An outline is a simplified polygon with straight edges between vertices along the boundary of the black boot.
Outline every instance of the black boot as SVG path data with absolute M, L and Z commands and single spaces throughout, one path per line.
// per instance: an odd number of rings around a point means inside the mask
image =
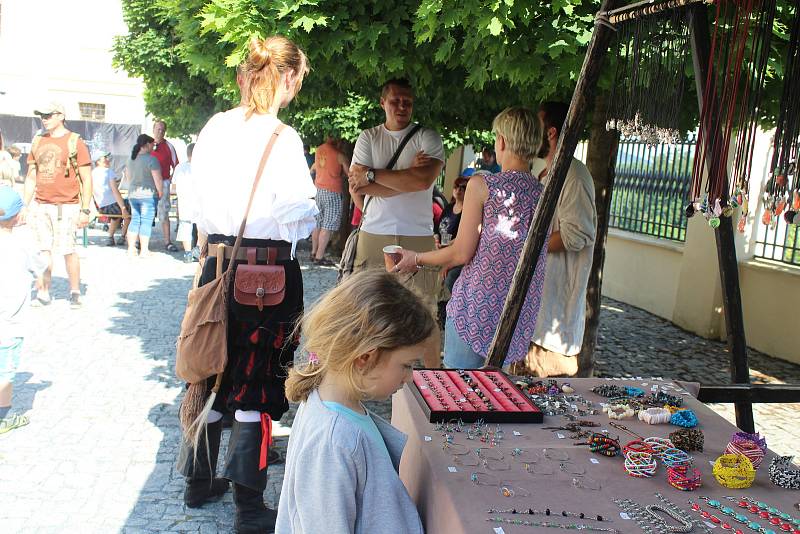
M 245 423 L 234 420 L 227 453 L 225 469 L 223 476 L 233 482 L 233 494 L 236 507 L 235 530 L 238 534 L 261 534 L 274 532 L 277 512 L 266 507 L 263 500 L 263 495 L 267 480 L 267 469 L 259 470 L 262 435 L 261 422 Z
M 184 493 L 184 502 L 188 508 L 196 508 L 211 500 L 221 497 L 228 490 L 229 482 L 222 478 L 214 478 L 218 458 L 222 426 L 221 420 L 207 425 L 207 442 L 206 438 L 206 432 L 201 432 L 198 444 L 197 456 L 195 461 L 193 448 L 184 439 L 179 456 L 178 468 L 186 478 L 186 487 Z

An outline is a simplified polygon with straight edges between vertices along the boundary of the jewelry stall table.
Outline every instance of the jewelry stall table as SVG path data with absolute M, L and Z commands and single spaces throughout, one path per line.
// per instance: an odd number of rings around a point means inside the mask
M 768 530 L 794 532 L 769 521 L 772 517 L 759 516 L 738 505 L 743 496 L 800 519 L 796 504 L 800 499 L 800 492 L 777 487 L 770 481 L 768 469 L 774 454 L 768 450 L 750 488 L 730 489 L 721 486 L 711 473 L 714 462 L 722 454 L 737 428 L 695 399 L 697 384 L 686 384 L 657 379 L 615 380 L 594 379 L 557 379 L 558 386 L 568 382 L 578 395 L 595 404 L 598 414 L 578 418 L 599 423 L 599 427 L 582 429 L 618 438 L 621 446 L 638 438 L 609 423 L 618 423 L 640 436 L 666 438 L 681 427 L 670 424 L 648 424 L 635 418 L 612 421 L 598 406 L 608 400 L 591 391 L 593 387 L 606 385 L 631 386 L 650 393 L 656 391 L 682 398 L 684 407 L 691 409 L 697 417 L 704 436 L 703 452 L 691 452 L 693 464 L 702 474 L 702 487 L 694 491 L 681 491 L 669 485 L 663 462 L 659 462 L 653 478 L 635 478 L 626 473 L 622 455 L 612 457 L 590 452 L 585 439 L 570 438 L 571 430 L 553 430 L 546 427 L 565 427 L 569 421 L 562 416 L 545 416 L 543 424 L 493 423 L 486 425 L 490 439 L 483 441 L 474 434 L 467 440 L 467 431 L 473 425 L 464 422 L 459 431 L 442 429 L 441 423 L 430 423 L 408 383 L 393 396 L 392 424 L 409 436 L 400 467 L 400 476 L 417 506 L 427 534 L 513 534 L 529 532 L 559 532 L 561 528 L 543 527 L 540 523 L 590 525 L 596 533 L 607 529 L 622 533 L 644 532 L 635 519 L 648 504 L 668 507 L 656 494 L 671 501 L 695 521 L 692 532 L 757 531 L 723 513 L 719 507 L 729 507 Z M 639 506 L 639 512 L 627 514 L 613 501 L 627 499 Z M 699 514 L 705 510 L 721 520 L 715 525 Z M 492 447 L 491 435 L 502 430 L 502 438 Z M 699 504 L 701 511 L 692 511 L 689 500 Z M 512 524 L 504 520 L 533 523 Z M 451 420 L 458 421 L 457 411 Z

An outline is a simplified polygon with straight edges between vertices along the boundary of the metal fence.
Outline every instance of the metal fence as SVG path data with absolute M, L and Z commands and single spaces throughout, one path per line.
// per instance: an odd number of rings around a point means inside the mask
M 623 230 L 678 241 L 685 241 L 687 221 L 684 208 L 688 203 L 695 144 L 694 138 L 681 143 L 672 145 L 667 144 L 649 145 L 637 141 L 621 140 L 617 157 L 615 182 L 612 195 L 609 226 Z
M 781 214 L 774 225 L 766 225 L 758 220 L 755 253 L 756 257 L 778 261 L 793 265 L 800 265 L 800 226 L 787 224 Z

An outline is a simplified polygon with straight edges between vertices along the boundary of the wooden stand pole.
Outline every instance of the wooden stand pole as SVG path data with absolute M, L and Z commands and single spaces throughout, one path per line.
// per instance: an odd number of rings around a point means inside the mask
M 730 363 L 731 379 L 734 384 L 750 384 L 750 379 L 739 282 L 738 265 L 734 240 L 732 217 L 720 217 L 720 225 L 715 231 L 716 244 L 722 289 L 723 301 L 727 334 L 727 341 L 731 359 Z M 706 5 L 697 5 L 692 8 L 691 19 L 691 40 L 696 84 L 699 106 L 711 106 L 712 129 L 720 127 L 716 119 L 722 115 L 718 109 L 719 104 L 716 95 L 711 96 L 712 102 L 704 102 L 704 86 L 708 75 L 710 51 L 710 38 Z M 742 431 L 755 432 L 752 405 L 749 401 L 735 402 L 736 420 L 737 425 Z
M 501 367 L 506 357 L 537 262 L 540 252 L 545 244 L 552 220 L 578 141 L 583 130 L 588 100 L 595 92 L 604 59 L 613 35 L 613 30 L 597 21 L 594 30 L 573 95 L 565 123 L 560 135 L 553 163 L 548 173 L 547 183 L 537 208 L 522 251 L 488 354 L 487 366 Z M 604 12 L 614 8 L 619 0 L 604 0 L 599 11 Z

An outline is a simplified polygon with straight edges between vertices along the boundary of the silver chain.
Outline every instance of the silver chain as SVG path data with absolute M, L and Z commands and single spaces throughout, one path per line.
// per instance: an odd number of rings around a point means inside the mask
M 684 519 L 692 523 L 693 526 L 706 534 L 711 534 L 711 530 L 705 523 L 696 518 L 696 516 L 689 514 L 660 493 L 655 493 L 655 495 L 660 502 L 666 507 L 678 514 Z
M 656 523 L 660 523 L 667 532 L 684 534 L 692 531 L 694 527 L 691 521 L 683 518 L 677 513 L 663 505 L 656 504 L 646 505 L 645 509 L 650 515 Z M 659 513 L 663 514 L 680 524 L 677 525 L 669 525 L 665 519 Z

